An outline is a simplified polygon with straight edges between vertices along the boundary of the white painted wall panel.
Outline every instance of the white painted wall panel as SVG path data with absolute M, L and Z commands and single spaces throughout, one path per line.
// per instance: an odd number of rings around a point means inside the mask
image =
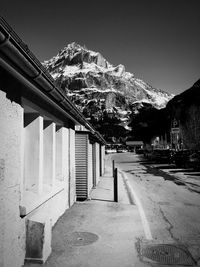
M 88 195 L 89 195 L 91 190 L 93 186 L 93 171 L 92 156 L 92 143 L 91 145 L 88 139 Z
M 23 176 L 22 173 L 22 149 L 23 113 L 23 109 L 17 104 L 6 98 L 6 94 L 0 90 L 0 122 L 1 126 L 0 137 L 0 206 L 0 266 L 14 266 L 18 267 L 23 265 L 25 253 L 24 249 L 25 243 L 25 227 L 24 220 L 20 218 L 19 213 L 20 189 L 20 185 Z

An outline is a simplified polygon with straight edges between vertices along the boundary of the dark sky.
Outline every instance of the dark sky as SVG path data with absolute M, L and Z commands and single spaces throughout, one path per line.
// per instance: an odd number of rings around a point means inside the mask
M 69 43 L 74 41 L 82 45 L 86 45 L 88 49 L 100 52 L 111 64 L 116 65 L 121 64 L 125 65 L 127 71 L 134 73 L 136 78 L 140 78 L 153 86 L 169 92 L 177 94 L 189 88 L 194 82 L 200 78 L 200 0 L 105 0 L 94 1 L 88 0 L 39 0 L 32 1 L 24 0 L 13 1 L 9 0 L 1 0 L 0 6 L 1 14 L 14 29 L 17 33 L 37 57 L 41 61 L 48 59 L 57 54 L 57 52 Z

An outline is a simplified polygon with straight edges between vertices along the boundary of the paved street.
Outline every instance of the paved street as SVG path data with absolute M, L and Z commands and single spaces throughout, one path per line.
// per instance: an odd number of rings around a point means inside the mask
M 119 171 L 123 179 L 127 181 L 131 188 L 129 188 L 135 196 L 134 200 L 140 211 L 140 215 L 142 216 L 144 231 L 147 239 L 152 239 L 158 242 L 184 244 L 188 249 L 194 258 L 199 262 L 200 254 L 200 195 L 197 190 L 192 190 L 187 185 L 176 180 L 172 171 L 171 178 L 166 178 L 165 173 L 160 172 L 155 168 L 151 168 L 152 166 L 145 163 L 141 156 L 130 153 L 116 153 L 118 154 L 109 155 L 115 160 L 115 164 Z M 184 180 L 188 177 L 184 176 Z
M 106 156 L 105 173 L 98 184 L 96 188 L 93 189 L 89 199 L 83 202 L 77 202 L 69 209 L 65 213 L 58 221 L 53 230 L 52 237 L 52 253 L 46 262 L 42 265 L 35 263 L 26 263 L 23 267 L 38 267 L 42 266 L 51 267 L 62 267 L 66 266 L 75 267 L 92 267 L 96 266 L 103 267 L 133 267 L 131 266 L 140 267 L 149 266 L 153 267 L 182 266 L 200 266 L 200 195 L 187 186 L 177 181 L 172 175 L 170 179 L 164 172 L 159 173 L 157 166 L 148 164 L 140 157 L 132 153 L 115 153 Z M 113 193 L 112 160 L 115 159 L 115 165 L 118 169 L 118 192 L 119 194 L 118 203 L 113 202 Z
M 136 205 L 130 205 L 123 179 L 119 177 L 118 184 L 119 189 L 118 202 L 114 202 L 112 168 L 112 163 L 107 156 L 105 169 L 105 173 L 96 187 L 92 191 L 89 199 L 82 202 L 77 202 L 69 209 L 60 218 L 54 227 L 52 233 L 52 252 L 50 256 L 44 264 L 26 262 L 24 267 L 109 267 L 143 267 L 150 266 L 145 262 L 141 261 L 136 244 L 139 238 L 144 238 L 144 232 L 141 221 L 139 211 Z

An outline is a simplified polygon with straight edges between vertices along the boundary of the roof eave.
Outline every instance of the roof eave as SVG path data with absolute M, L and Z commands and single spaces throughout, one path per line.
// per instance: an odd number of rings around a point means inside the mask
M 25 74 L 20 76 L 24 79 L 33 81 L 36 86 L 32 87 L 32 90 L 37 90 L 37 94 L 42 89 L 44 91 L 41 97 L 45 97 L 49 96 L 49 99 L 52 99 L 55 104 L 66 111 L 69 117 L 77 124 L 83 125 L 88 129 L 95 135 L 98 140 L 104 144 L 106 144 L 106 142 L 103 138 L 92 126 L 85 118 L 82 114 L 61 90 L 55 83 L 53 79 L 47 71 L 33 54 L 13 30 L 1 16 L 0 19 L 0 50 L 8 59 L 6 63 L 4 58 L 4 62 L 8 66 L 10 61 L 16 66 L 15 71 L 20 70 Z

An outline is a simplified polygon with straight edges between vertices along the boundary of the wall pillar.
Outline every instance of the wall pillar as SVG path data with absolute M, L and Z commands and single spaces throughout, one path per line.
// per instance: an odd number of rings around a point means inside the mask
M 68 129 L 63 127 L 62 127 L 56 130 L 56 179 L 63 181 L 67 175 L 68 171 L 68 158 L 69 140 L 69 136 Z
M 102 176 L 105 172 L 105 145 L 102 145 L 101 148 L 101 161 L 102 161 L 101 165 L 102 171 L 101 170 L 102 174 Z
M 0 105 L 1 109 L 0 116 L 1 127 L 0 134 L 0 266 L 22 266 L 23 264 L 25 253 L 24 246 L 25 248 L 25 239 L 24 241 L 25 231 L 24 220 L 19 217 L 19 203 L 21 195 L 20 186 L 23 179 L 22 170 L 22 163 L 23 159 L 22 155 L 23 144 L 22 146 L 23 137 L 22 139 L 23 127 L 23 110 L 20 105 L 10 101 L 6 96 L 6 93 L 0 91 Z
M 75 172 L 75 130 L 74 130 L 70 128 L 69 131 L 69 203 L 71 207 L 74 203 L 76 199 L 76 189 Z
M 99 148 L 100 148 L 98 143 L 96 141 L 95 145 L 96 149 L 95 148 L 96 154 L 96 180 L 97 184 L 98 184 L 100 176 L 100 155 L 99 157 L 100 153 Z
M 55 182 L 55 151 L 56 147 L 55 132 L 55 123 L 52 123 L 45 128 L 44 129 L 44 181 L 43 179 L 44 184 L 51 185 L 49 186 L 54 186 Z
M 25 139 L 24 164 L 24 168 L 25 186 L 25 190 L 29 190 L 39 194 L 41 194 L 43 190 L 43 117 L 39 116 L 35 119 L 24 128 L 25 134 Z

